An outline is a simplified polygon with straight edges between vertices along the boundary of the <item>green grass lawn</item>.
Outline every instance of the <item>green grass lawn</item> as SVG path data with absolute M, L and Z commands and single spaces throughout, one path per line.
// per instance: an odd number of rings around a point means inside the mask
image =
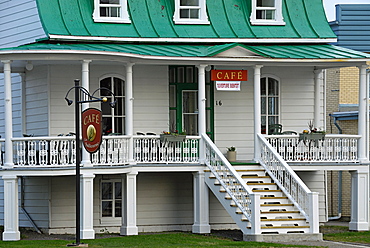
M 366 244 L 370 244 L 370 231 L 360 232 L 350 232 L 348 231 L 348 227 L 338 226 L 330 226 L 323 228 L 322 227 L 321 231 L 324 235 L 323 236 L 325 240 L 327 240 L 339 242 L 349 242 Z
M 146 235 L 130 236 L 88 240 L 81 241 L 81 243 L 87 243 L 89 247 L 97 248 L 100 247 L 108 248 L 121 247 L 149 247 L 153 248 L 158 247 L 162 248 L 167 247 L 288 247 L 285 245 L 268 243 L 236 241 L 219 237 L 199 235 L 188 233 L 169 233 L 167 234 L 156 234 Z M 0 247 L 4 247 L 39 248 L 66 247 L 67 244 L 71 244 L 71 241 L 59 240 L 20 240 L 22 241 L 9 242 L 0 241 Z M 299 246 L 288 246 L 291 247 L 301 247 Z

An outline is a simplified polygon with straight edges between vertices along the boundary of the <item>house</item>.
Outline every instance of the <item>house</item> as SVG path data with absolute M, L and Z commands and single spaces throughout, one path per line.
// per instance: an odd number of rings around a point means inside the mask
M 2 96 L 0 132 L 3 155 L 1 159 L 4 200 L 4 225 L 3 240 L 20 240 L 19 226 L 29 225 L 48 233 L 76 233 L 84 239 L 93 239 L 96 233 L 107 231 L 130 235 L 146 232 L 177 230 L 207 233 L 215 229 L 241 229 L 245 240 L 272 241 L 278 239 L 320 240 L 319 223 L 328 221 L 326 171 L 350 170 L 352 178 L 352 212 L 349 229 L 354 230 L 369 230 L 367 128 L 362 124 L 366 117 L 365 105 L 366 65 L 370 58 L 368 54 L 328 44 L 337 40 L 326 20 L 322 4 L 319 0 L 263 1 L 249 0 L 186 1 L 172 0 L 148 1 L 30 0 L 26 3 L 14 0 L 0 3 L 0 66 L 2 73 Z M 357 135 L 326 135 L 315 130 L 325 126 L 325 84 L 323 73 L 324 69 L 359 66 L 359 126 Z M 93 108 L 102 109 L 102 142 L 99 150 L 91 154 L 79 146 L 77 137 L 65 135 L 75 131 L 75 110 Z M 182 141 L 168 141 L 160 133 L 186 131 L 186 138 Z M 226 147 L 236 146 L 237 161 L 230 163 L 225 157 Z M 97 102 L 78 101 L 80 97 L 95 95 Z M 308 133 L 303 133 L 309 122 L 313 123 Z M 272 124 L 281 124 L 271 135 Z M 71 102 L 77 88 L 77 101 Z M 75 193 L 80 181 L 80 195 Z M 76 168 L 81 154 L 81 166 Z M 100 102 L 106 96 L 108 103 Z
M 345 68 L 338 68 L 327 70 L 327 86 L 326 90 L 327 100 L 327 131 L 332 133 L 349 134 L 358 134 L 358 100 L 359 78 L 359 72 L 357 67 L 347 67 Z M 337 42 L 332 43 L 346 48 L 353 49 L 367 53 L 370 53 L 370 39 L 368 35 L 370 27 L 369 23 L 370 19 L 370 4 L 338 4 L 336 7 L 336 20 L 329 23 L 334 32 L 337 36 Z M 350 201 L 351 189 L 350 184 L 351 178 L 350 173 L 346 171 L 332 172 L 328 173 L 328 186 L 331 190 L 328 194 L 332 204 L 328 203 L 329 209 L 329 214 L 334 218 L 349 218 L 351 214 L 351 199 Z

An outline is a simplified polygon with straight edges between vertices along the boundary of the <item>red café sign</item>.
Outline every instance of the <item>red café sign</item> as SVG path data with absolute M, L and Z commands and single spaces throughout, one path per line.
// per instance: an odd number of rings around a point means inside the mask
M 211 73 L 211 80 L 214 81 L 247 81 L 247 70 L 212 70 Z
M 85 148 L 88 152 L 92 153 L 96 152 L 99 148 L 102 141 L 102 124 L 101 126 L 102 118 L 101 111 L 98 109 L 92 108 L 88 108 L 82 112 L 82 140 Z

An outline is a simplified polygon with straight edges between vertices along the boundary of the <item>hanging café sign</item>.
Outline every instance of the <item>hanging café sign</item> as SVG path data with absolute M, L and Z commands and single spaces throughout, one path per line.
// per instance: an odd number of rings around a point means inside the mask
M 102 118 L 101 111 L 98 109 L 92 108 L 88 108 L 82 112 L 82 140 L 85 148 L 89 153 L 93 153 L 97 151 L 99 148 L 102 141 Z
M 247 70 L 212 70 L 211 73 L 211 80 L 216 82 L 215 83 L 216 87 L 217 90 L 228 91 L 240 91 L 240 85 L 241 81 L 247 81 Z

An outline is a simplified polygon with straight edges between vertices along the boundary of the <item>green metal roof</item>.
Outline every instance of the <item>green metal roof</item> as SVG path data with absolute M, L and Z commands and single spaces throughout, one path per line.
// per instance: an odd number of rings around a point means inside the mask
M 283 15 L 286 25 L 280 26 L 270 26 L 250 25 L 251 5 L 250 1 L 242 0 L 207 0 L 207 12 L 210 24 L 200 25 L 177 25 L 173 23 L 174 0 L 128 0 L 128 8 L 131 24 L 113 23 L 94 23 L 92 16 L 94 5 L 94 0 L 37 0 L 39 15 L 46 33 L 52 35 L 92 37 L 141 38 L 205 38 L 209 39 L 224 38 L 261 39 L 317 39 L 336 38 L 326 19 L 323 7 L 322 0 L 283 0 Z
M 188 45 L 144 44 L 114 44 L 110 43 L 106 44 L 98 43 L 60 43 L 56 44 L 48 43 L 35 43 L 17 47 L 0 49 L 0 54 L 19 51 L 32 51 L 36 52 L 45 51 L 75 51 L 108 52 L 134 54 L 150 56 L 185 57 L 212 57 L 235 47 L 241 47 L 263 58 L 288 59 L 353 59 L 370 58 L 370 54 L 360 52 L 349 49 L 331 45 L 248 45 L 236 43 L 217 45 Z

